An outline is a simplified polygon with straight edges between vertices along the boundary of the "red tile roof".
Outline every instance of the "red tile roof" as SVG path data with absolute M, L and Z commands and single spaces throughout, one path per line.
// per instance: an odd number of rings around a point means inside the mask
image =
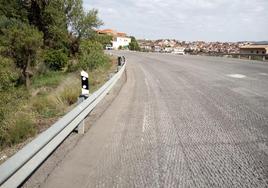
M 106 29 L 102 30 L 97 30 L 97 33 L 101 34 L 105 34 L 115 36 L 126 37 L 126 33 L 122 32 L 117 32 L 116 30 L 110 29 Z

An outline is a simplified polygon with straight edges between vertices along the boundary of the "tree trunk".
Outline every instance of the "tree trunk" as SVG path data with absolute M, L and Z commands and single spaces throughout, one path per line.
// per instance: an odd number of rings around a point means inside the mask
M 26 68 L 25 71 L 25 80 L 26 88 L 29 89 L 30 83 L 30 69 L 29 71 L 30 65 L 31 57 L 32 56 L 28 55 Z
M 80 46 L 79 41 L 79 39 L 74 39 L 71 43 L 71 54 L 74 55 L 77 53 L 78 53 L 79 49 L 79 44 Z

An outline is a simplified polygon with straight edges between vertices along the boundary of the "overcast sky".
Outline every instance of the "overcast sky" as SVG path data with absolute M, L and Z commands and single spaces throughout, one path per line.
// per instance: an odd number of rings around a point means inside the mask
M 84 0 L 84 8 L 87 10 L 94 8 L 99 9 L 99 16 L 106 24 L 100 28 L 109 28 L 124 32 L 137 38 L 155 39 L 165 38 L 192 41 L 196 40 L 213 41 L 255 41 L 268 40 L 268 0 Z

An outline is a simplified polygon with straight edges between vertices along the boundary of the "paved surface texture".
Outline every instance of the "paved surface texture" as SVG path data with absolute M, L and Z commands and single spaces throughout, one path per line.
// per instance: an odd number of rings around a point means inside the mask
M 146 53 L 122 52 L 112 52 L 118 54 L 125 55 L 127 62 L 127 81 L 116 98 L 109 107 L 73 149 L 55 169 L 40 187 L 164 187 L 268 187 L 268 64 L 257 62 L 223 58 L 188 56 L 181 56 Z

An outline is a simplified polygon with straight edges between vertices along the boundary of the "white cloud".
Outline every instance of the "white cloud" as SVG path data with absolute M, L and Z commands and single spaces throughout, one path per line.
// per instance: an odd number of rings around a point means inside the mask
M 84 5 L 85 9 L 95 8 L 99 9 L 100 17 L 104 22 L 106 27 L 112 28 L 132 34 L 139 38 L 175 38 L 183 40 L 213 40 L 227 41 L 250 40 L 268 40 L 268 24 L 266 24 L 268 17 L 268 11 L 264 11 L 268 5 L 268 0 L 262 0 L 181 0 L 126 0 L 122 1 L 110 0 L 84 0 Z

